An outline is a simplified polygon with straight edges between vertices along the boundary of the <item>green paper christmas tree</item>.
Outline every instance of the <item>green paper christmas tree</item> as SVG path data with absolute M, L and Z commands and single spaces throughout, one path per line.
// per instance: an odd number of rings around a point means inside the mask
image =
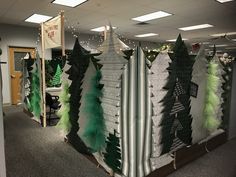
M 70 143 L 79 151 L 83 153 L 87 153 L 87 149 L 83 143 L 81 141 L 77 133 L 79 129 L 78 121 L 79 117 L 78 118 L 79 113 L 81 94 L 81 87 L 84 75 L 88 67 L 90 56 L 88 52 L 80 45 L 78 39 L 76 39 L 74 47 L 71 55 L 68 59 L 68 63 L 71 67 L 70 68 L 66 73 L 69 75 L 68 79 L 72 81 L 70 86 L 69 89 L 70 97 L 69 101 L 70 105 L 69 118 L 70 116 L 71 129 L 67 137 Z
M 113 170 L 113 173 L 121 173 L 121 155 L 119 139 L 116 135 L 115 131 L 114 134 L 109 133 L 109 136 L 106 142 L 107 144 L 106 148 L 106 152 L 104 154 L 104 160 L 107 165 Z
M 40 120 L 41 108 L 41 100 L 40 85 L 40 81 L 38 68 L 39 66 L 38 67 L 36 60 L 33 66 L 33 69 L 31 74 L 32 74 L 31 91 L 30 102 L 31 108 L 30 106 L 31 110 L 31 111 L 38 120 Z
M 83 136 L 89 146 L 93 151 L 98 152 L 96 151 L 101 151 L 102 149 L 105 145 L 105 125 L 103 115 L 103 110 L 101 105 L 100 98 L 102 95 L 101 86 L 99 82 L 101 78 L 101 72 L 98 70 L 92 78 L 90 82 L 90 87 L 86 94 L 84 99 L 85 101 L 84 106 L 84 110 L 85 115 L 88 120 L 86 124 L 84 129 Z
M 218 95 L 217 96 L 217 92 L 219 85 L 219 77 L 217 76 L 218 68 L 218 64 L 214 61 L 210 61 L 208 68 L 207 84 L 205 101 L 204 114 L 203 112 L 204 118 L 204 127 L 211 132 L 217 129 L 220 124 L 220 122 L 217 118 L 217 108 L 220 103 L 220 99 Z
M 60 66 L 58 63 L 55 75 L 54 74 L 53 78 L 51 82 L 51 85 L 54 87 L 60 87 L 61 85 L 61 77 L 62 71 Z
M 71 128 L 71 125 L 69 117 L 70 106 L 69 101 L 70 97 L 69 90 L 69 86 L 68 82 L 65 82 L 63 85 L 63 89 L 61 93 L 60 92 L 59 101 L 61 105 L 61 106 L 57 114 L 60 118 L 59 123 L 58 121 L 57 127 L 58 127 L 64 131 L 66 135 L 70 132 Z
M 188 54 L 187 48 L 184 43 L 180 35 L 179 35 L 174 48 L 174 54 L 172 59 L 173 61 L 170 65 L 168 69 L 170 74 L 169 75 L 167 83 L 164 88 L 168 92 L 162 101 L 164 107 L 163 111 L 163 115 L 161 123 L 162 129 L 162 136 L 161 140 L 162 146 L 162 154 L 177 150 L 179 148 L 185 145 L 190 145 L 192 141 L 191 134 L 192 133 L 191 126 L 192 118 L 190 114 L 190 93 L 189 93 L 192 74 L 192 69 L 193 61 Z

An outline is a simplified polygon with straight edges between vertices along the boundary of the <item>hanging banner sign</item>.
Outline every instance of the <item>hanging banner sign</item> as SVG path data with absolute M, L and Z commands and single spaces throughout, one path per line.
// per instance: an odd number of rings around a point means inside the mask
M 44 45 L 45 49 L 53 48 L 58 47 L 60 47 L 62 44 L 62 26 L 61 21 L 62 23 L 61 16 L 62 15 L 59 15 L 51 20 L 44 23 L 43 24 L 43 33 Z

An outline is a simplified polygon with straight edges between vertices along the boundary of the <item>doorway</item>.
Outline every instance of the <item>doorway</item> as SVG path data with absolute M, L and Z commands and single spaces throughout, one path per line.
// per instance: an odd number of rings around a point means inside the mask
M 21 97 L 21 82 L 22 78 L 23 64 L 22 59 L 27 56 L 28 52 L 29 54 L 30 52 L 31 58 L 35 58 L 35 48 L 29 48 L 13 47 L 9 47 L 9 61 L 10 69 L 11 87 L 11 99 L 12 105 L 16 105 L 22 102 Z

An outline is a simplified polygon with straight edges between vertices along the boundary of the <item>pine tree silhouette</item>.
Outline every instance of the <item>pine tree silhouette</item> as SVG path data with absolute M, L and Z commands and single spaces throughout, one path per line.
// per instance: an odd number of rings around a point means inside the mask
M 104 154 L 104 160 L 109 167 L 114 171 L 112 172 L 121 173 L 121 155 L 119 139 L 116 135 L 116 133 L 114 130 L 114 134 L 109 133 L 109 136 L 107 141 L 105 142 L 107 143 L 106 152 Z
M 83 153 L 87 153 L 87 149 L 86 147 L 79 137 L 77 133 L 79 129 L 78 121 L 79 117 L 78 118 L 79 113 L 81 94 L 81 87 L 84 75 L 88 67 L 90 57 L 91 57 L 88 51 L 87 51 L 79 44 L 79 40 L 77 39 L 76 39 L 73 50 L 71 55 L 68 59 L 68 64 L 71 65 L 70 69 L 65 72 L 69 75 L 68 79 L 72 81 L 70 86 L 69 89 L 70 97 L 69 101 L 70 105 L 69 117 L 70 115 L 71 128 L 70 132 L 67 137 L 69 142 L 79 151 Z

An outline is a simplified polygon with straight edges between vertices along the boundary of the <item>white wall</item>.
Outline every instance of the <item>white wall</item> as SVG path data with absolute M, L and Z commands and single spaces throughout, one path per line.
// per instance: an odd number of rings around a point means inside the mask
M 10 82 L 9 63 L 8 59 L 9 57 L 9 51 L 8 53 L 9 46 L 20 47 L 37 47 L 36 44 L 37 39 L 38 35 L 38 29 L 34 28 L 28 28 L 17 26 L 0 24 L 0 38 L 1 36 L 0 49 L 1 47 L 3 54 L 2 52 L 1 61 L 7 62 L 7 64 L 2 66 L 2 70 L 3 76 L 2 74 L 3 80 L 3 104 L 7 104 L 11 103 L 10 86 Z M 51 50 L 47 50 L 45 55 L 47 57 L 51 56 Z M 41 54 L 41 48 L 42 47 L 38 46 L 39 53 Z

